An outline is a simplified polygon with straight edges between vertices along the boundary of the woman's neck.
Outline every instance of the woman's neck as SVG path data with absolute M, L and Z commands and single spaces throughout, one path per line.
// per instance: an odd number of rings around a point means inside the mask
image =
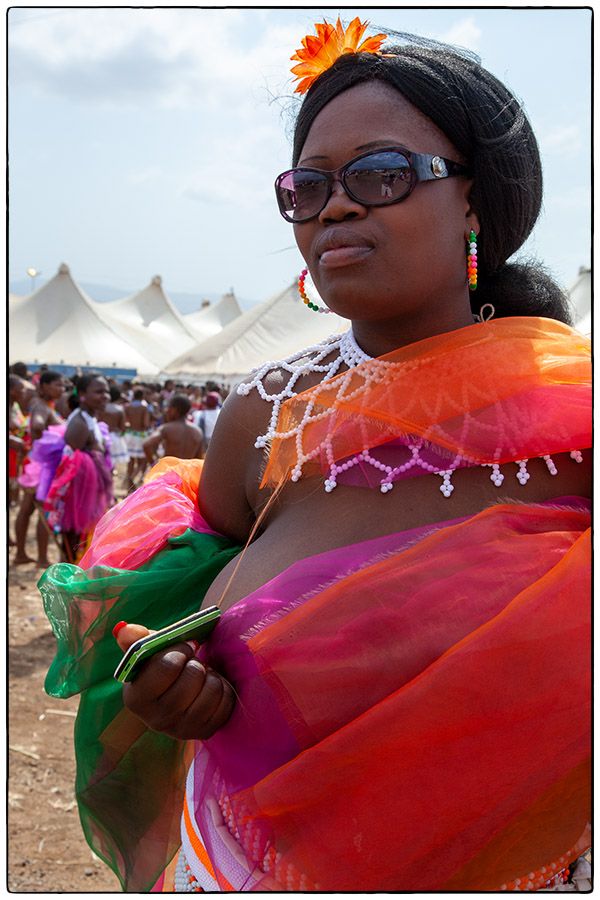
M 95 418 L 97 417 L 95 411 L 91 409 L 90 409 L 88 405 L 82 402 L 80 402 L 80 407 L 79 405 L 80 410 L 86 413 L 92 417 Z
M 422 312 L 413 318 L 404 315 L 401 319 L 370 321 L 372 320 L 352 320 L 352 329 L 355 340 L 361 349 L 370 356 L 379 357 L 400 348 L 436 335 L 454 331 L 473 324 L 474 319 L 470 307 L 452 310 L 448 308 L 442 317 L 434 314 L 424 316 Z

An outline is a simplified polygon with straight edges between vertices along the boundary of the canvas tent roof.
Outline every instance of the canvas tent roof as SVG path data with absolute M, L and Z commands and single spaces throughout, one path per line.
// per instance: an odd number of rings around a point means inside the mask
M 577 279 L 568 292 L 570 301 L 573 308 L 573 316 L 576 328 L 584 333 L 588 333 L 591 329 L 591 270 L 583 266 L 580 267 Z M 586 323 L 586 328 L 581 327 Z
M 97 306 L 74 281 L 67 266 L 63 263 L 54 277 L 29 296 L 14 304 L 9 304 L 9 338 L 10 358 L 23 360 L 28 363 L 43 363 L 61 365 L 111 367 L 136 369 L 141 373 L 150 374 L 158 371 L 158 367 L 115 333 L 97 312 Z
M 94 304 L 97 312 L 113 331 L 145 357 L 151 360 L 156 370 L 165 367 L 175 356 L 195 347 L 198 342 L 198 337 L 186 323 L 183 318 L 173 305 L 163 289 L 161 276 L 156 275 L 144 289 L 119 300 Z
M 227 325 L 243 313 L 233 291 L 224 295 L 219 301 L 193 313 L 189 313 L 183 316 L 186 324 L 201 340 L 218 333 Z
M 269 360 L 282 359 L 335 333 L 346 331 L 349 323 L 335 314 L 323 315 L 307 310 L 299 296 L 296 282 L 285 290 L 239 316 L 216 335 L 206 340 L 193 350 L 180 355 L 169 364 L 166 371 L 175 374 L 205 374 L 225 376 L 231 378 L 245 375 L 253 368 Z

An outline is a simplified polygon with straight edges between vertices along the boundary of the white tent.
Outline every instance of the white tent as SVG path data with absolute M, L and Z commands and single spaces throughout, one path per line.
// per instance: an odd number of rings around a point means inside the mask
M 137 370 L 145 374 L 157 373 L 159 367 L 118 336 L 98 314 L 97 306 L 73 280 L 67 265 L 63 263 L 54 277 L 28 297 L 9 304 L 9 340 L 10 358 L 34 364 L 111 367 Z
M 223 296 L 216 304 L 210 304 L 195 312 L 184 315 L 183 318 L 186 324 L 201 340 L 218 333 L 233 320 L 242 315 L 242 311 L 232 290 Z
M 151 360 L 156 370 L 164 367 L 176 356 L 195 347 L 198 342 L 198 337 L 175 308 L 164 291 L 161 277 L 156 275 L 145 288 L 131 295 L 116 301 L 94 304 L 97 313 L 113 331 L 145 357 Z
M 569 297 L 573 310 L 573 316 L 576 329 L 584 334 L 591 334 L 591 270 L 583 266 L 580 267 L 577 279 L 568 292 Z
M 215 336 L 204 341 L 196 348 L 179 356 L 168 365 L 166 371 L 172 374 L 225 376 L 232 379 L 245 375 L 253 368 L 269 360 L 282 359 L 335 333 L 346 331 L 349 326 L 348 321 L 334 314 L 319 314 L 307 309 L 299 296 L 295 281 L 290 287 L 239 316 Z

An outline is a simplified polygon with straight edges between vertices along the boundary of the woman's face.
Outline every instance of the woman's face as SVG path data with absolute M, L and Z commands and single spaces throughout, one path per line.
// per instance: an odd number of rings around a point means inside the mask
M 54 401 L 58 400 L 64 392 L 64 383 L 62 378 L 57 378 L 40 386 L 40 394 L 44 400 Z
M 468 311 L 468 289 L 466 279 L 466 238 L 471 227 L 478 231 L 478 222 L 469 205 L 470 181 L 463 177 L 455 177 L 419 183 L 404 201 L 385 207 L 366 207 L 351 199 L 337 181 L 327 205 L 316 219 L 294 226 L 296 240 L 321 296 L 334 311 L 347 318 L 374 322 L 440 317 L 454 305 Z M 460 163 L 465 162 L 443 132 L 393 88 L 377 81 L 353 86 L 329 102 L 315 118 L 308 135 L 298 164 L 333 170 L 365 151 L 397 145 L 415 152 L 439 155 Z
M 107 381 L 103 378 L 92 380 L 88 386 L 81 399 L 90 411 L 95 412 L 100 412 L 104 410 L 110 399 L 110 394 Z

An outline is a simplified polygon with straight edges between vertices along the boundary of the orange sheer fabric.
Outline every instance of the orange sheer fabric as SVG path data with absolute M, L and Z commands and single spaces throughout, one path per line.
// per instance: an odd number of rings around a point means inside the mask
M 491 508 L 461 524 L 440 530 L 407 550 L 355 573 L 321 592 L 252 638 L 248 644 L 304 751 L 234 799 L 244 823 L 266 824 L 272 835 L 280 872 L 300 872 L 320 890 L 493 890 L 546 869 L 562 858 L 571 862 L 589 846 L 590 790 L 590 692 L 589 513 L 575 510 L 508 504 Z
M 286 401 L 282 408 L 262 485 L 273 485 L 288 477 L 300 461 L 306 475 L 325 469 L 330 458 L 337 461 L 404 435 L 416 436 L 448 453 L 449 459 L 458 454 L 471 463 L 499 463 L 590 446 L 591 404 L 589 386 L 591 376 L 590 341 L 563 323 L 551 319 L 516 317 L 496 320 L 425 339 L 363 364 Z

